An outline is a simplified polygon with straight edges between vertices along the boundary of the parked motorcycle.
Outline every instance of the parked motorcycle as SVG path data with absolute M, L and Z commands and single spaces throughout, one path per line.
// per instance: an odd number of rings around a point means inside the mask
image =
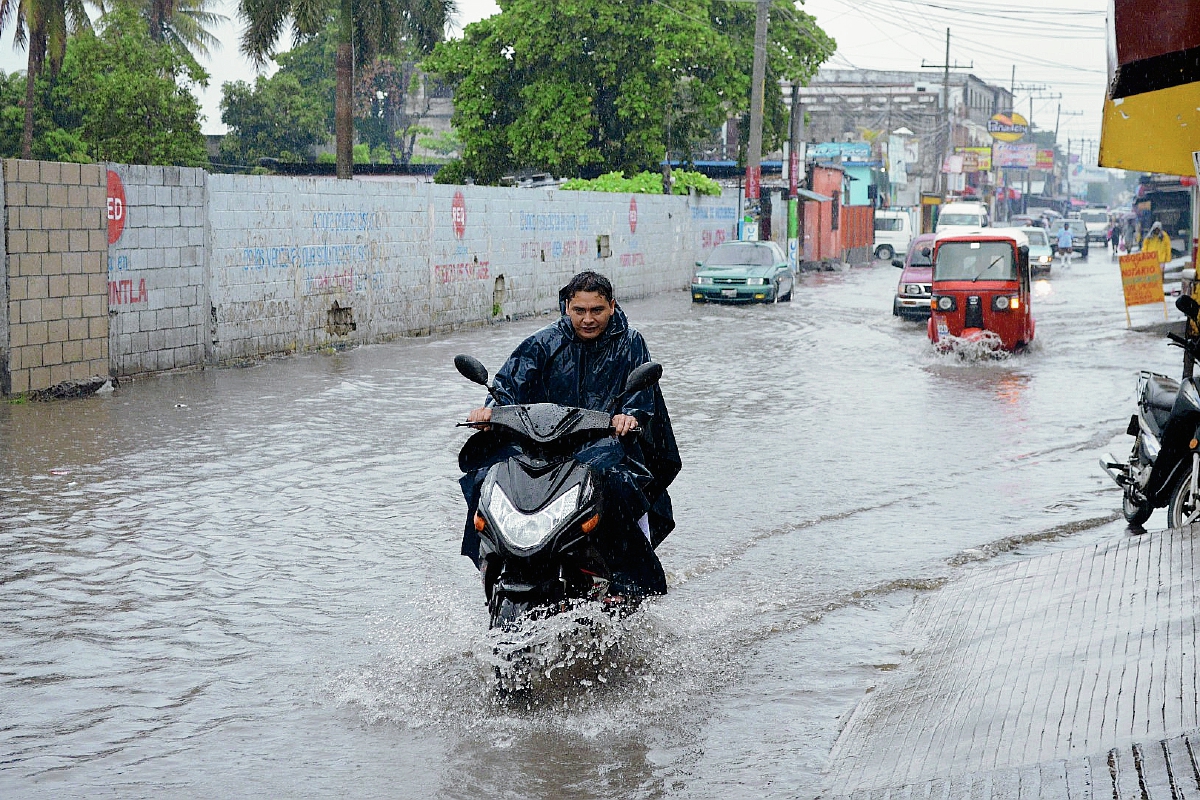
M 638 599 L 613 582 L 613 573 L 602 554 L 598 537 L 605 534 L 604 517 L 621 518 L 609 505 L 598 475 L 574 456 L 586 444 L 613 435 L 611 410 L 604 412 L 545 403 L 527 405 L 496 405 L 489 423 L 459 423 L 480 429 L 463 447 L 459 457 L 464 473 L 498 452 L 500 459 L 487 470 L 473 522 L 480 539 L 479 563 L 492 628 L 512 628 L 525 618 L 543 617 L 563 611 L 580 601 L 600 601 L 613 609 L 629 610 Z M 658 384 L 663 367 L 650 361 L 630 371 L 622 394 L 613 400 L 614 409 L 628 396 Z M 501 401 L 488 382 L 488 370 L 473 357 L 460 355 L 453 360 L 461 375 L 487 388 L 494 399 Z
M 1138 409 L 1130 420 L 1127 433 L 1136 438 L 1128 461 L 1120 462 L 1110 453 L 1100 460 L 1101 467 L 1122 488 L 1124 495 L 1122 508 L 1125 519 L 1132 525 L 1143 525 L 1155 509 L 1166 506 L 1168 510 L 1168 525 L 1174 528 L 1200 520 L 1200 380 L 1193 376 L 1193 363 L 1200 355 L 1200 340 L 1167 333 L 1171 343 L 1184 349 L 1184 368 L 1182 380 L 1177 381 L 1167 376 L 1147 371 L 1139 372 L 1137 389 Z M 1200 303 L 1186 295 L 1178 298 L 1176 305 L 1194 325 L 1200 317 Z

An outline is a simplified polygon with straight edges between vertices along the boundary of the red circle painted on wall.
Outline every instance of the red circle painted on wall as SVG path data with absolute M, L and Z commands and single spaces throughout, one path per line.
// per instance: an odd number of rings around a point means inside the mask
M 629 222 L 631 233 L 636 233 L 637 221 L 637 209 L 636 198 L 631 198 L 629 208 Z
M 465 233 L 466 215 L 465 200 L 462 191 L 456 191 L 452 200 L 451 219 L 454 233 L 456 237 L 462 239 Z
M 106 209 L 108 224 L 108 244 L 113 244 L 119 240 L 123 232 L 126 220 L 127 208 L 125 191 L 119 176 L 114 171 L 108 170 L 107 175 L 107 194 Z

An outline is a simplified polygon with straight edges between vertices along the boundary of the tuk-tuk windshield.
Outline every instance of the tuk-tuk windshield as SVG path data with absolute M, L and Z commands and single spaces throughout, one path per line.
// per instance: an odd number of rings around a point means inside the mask
M 943 242 L 937 250 L 933 280 L 1015 280 L 1017 276 L 1013 244 L 1001 241 L 965 242 Z

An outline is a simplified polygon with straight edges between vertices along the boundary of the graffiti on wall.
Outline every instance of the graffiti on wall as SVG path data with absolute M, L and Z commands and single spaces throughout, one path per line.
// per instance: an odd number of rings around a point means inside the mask
M 703 229 L 701 232 L 701 247 L 706 250 L 724 242 L 729 238 L 730 234 L 725 228 L 718 229 Z
M 565 232 L 585 230 L 589 227 L 588 214 L 584 213 L 569 213 L 553 212 L 539 213 L 519 212 L 519 226 L 521 231 Z
M 490 278 L 489 261 L 472 261 L 463 263 L 434 265 L 434 272 L 437 282 L 443 284 L 472 280 L 481 280 Z
M 539 241 L 533 240 L 522 242 L 521 247 L 521 259 L 526 260 L 537 260 L 544 261 L 552 259 L 583 257 L 591 253 L 591 246 L 587 240 L 581 239 L 575 240 L 561 240 Z
M 129 279 L 112 280 L 108 281 L 109 301 L 110 308 L 114 306 L 132 305 L 149 301 L 146 279 L 142 278 L 136 281 Z

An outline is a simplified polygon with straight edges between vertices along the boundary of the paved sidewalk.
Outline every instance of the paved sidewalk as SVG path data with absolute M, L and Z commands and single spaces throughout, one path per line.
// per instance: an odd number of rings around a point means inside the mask
M 910 662 L 859 704 L 831 753 L 830 795 L 860 798 L 930 797 L 935 798 L 1200 798 L 1197 630 L 1200 529 L 1187 528 L 1132 537 L 1116 543 L 1067 550 L 972 574 L 922 600 L 909 618 L 917 643 Z

